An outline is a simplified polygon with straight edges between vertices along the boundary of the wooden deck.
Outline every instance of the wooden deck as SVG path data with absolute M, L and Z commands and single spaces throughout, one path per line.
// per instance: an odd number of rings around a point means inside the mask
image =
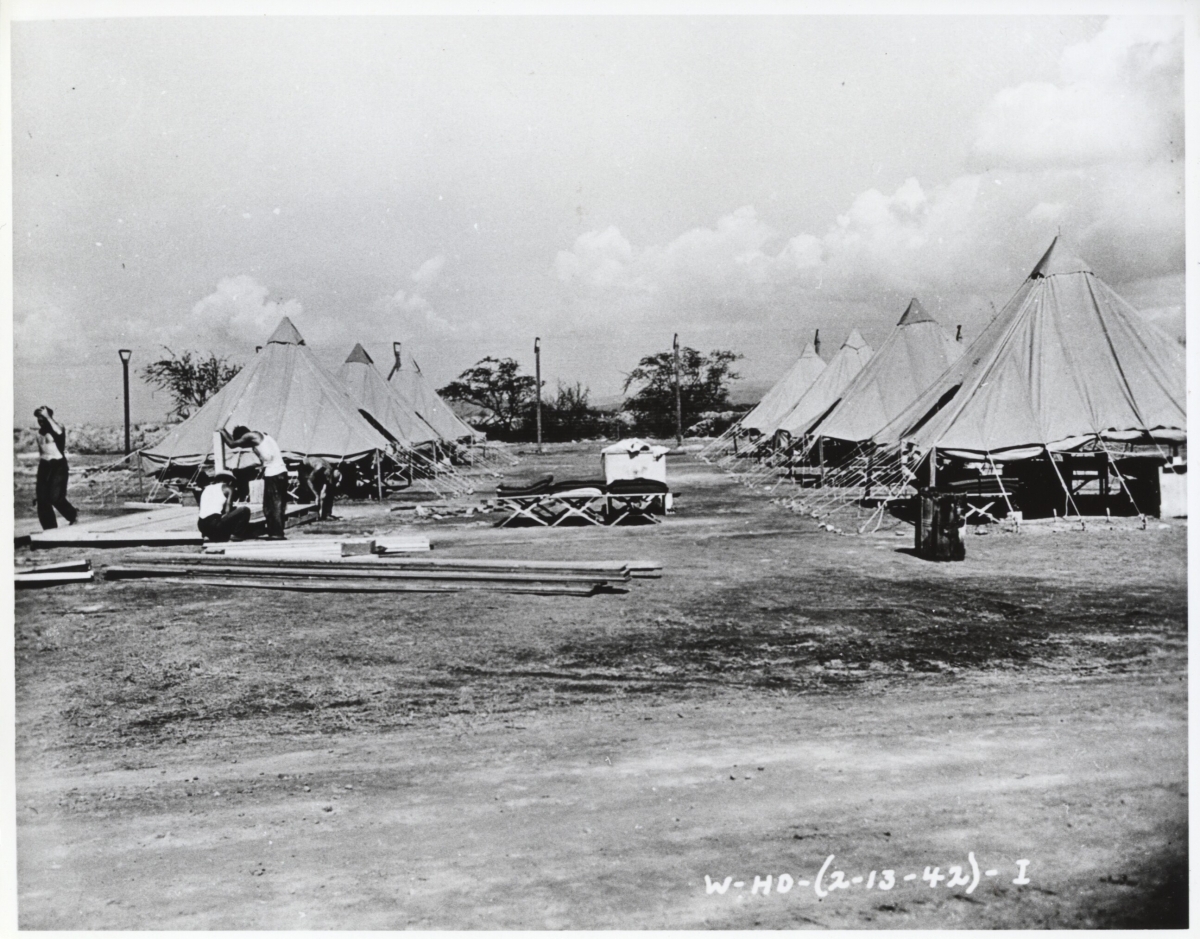
M 146 511 L 133 512 L 119 516 L 88 519 L 82 518 L 74 525 L 42 531 L 35 519 L 31 527 L 22 528 L 19 522 L 16 528 L 16 545 L 22 547 L 22 534 L 33 549 L 65 547 L 121 547 L 199 545 L 204 542 L 197 528 L 198 511 L 196 507 L 175 505 Z M 315 519 L 316 504 L 292 504 L 286 508 L 286 526 L 290 527 Z M 264 517 L 260 505 L 253 505 L 250 525 L 262 522 Z

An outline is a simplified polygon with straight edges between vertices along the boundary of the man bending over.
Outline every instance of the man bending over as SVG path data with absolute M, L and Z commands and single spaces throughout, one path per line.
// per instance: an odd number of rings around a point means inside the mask
M 283 540 L 285 511 L 288 495 L 288 473 L 280 447 L 270 435 L 259 431 L 253 431 L 242 425 L 238 425 L 230 432 L 224 428 L 219 431 L 226 446 L 236 449 L 252 449 L 262 465 L 264 482 L 263 507 L 268 538 L 274 540 Z

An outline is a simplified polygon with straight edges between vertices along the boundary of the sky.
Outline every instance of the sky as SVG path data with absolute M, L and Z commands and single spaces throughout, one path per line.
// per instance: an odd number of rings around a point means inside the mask
M 392 341 L 402 341 L 439 386 L 486 355 L 515 357 L 532 374 L 534 336 L 540 337 L 546 387 L 582 382 L 596 399 L 614 395 L 640 357 L 681 344 L 743 353 L 737 369 L 748 382 L 779 378 L 819 327 L 827 360 L 854 326 L 878 347 L 913 295 L 945 326 L 973 339 L 1059 233 L 1104 280 L 1168 333 L 1184 338 L 1183 25 L 1181 17 L 1024 16 L 184 17 L 22 21 L 12 23 L 14 420 L 26 426 L 36 405 L 49 403 L 67 424 L 121 421 L 120 347 L 133 349 L 133 421 L 161 420 L 171 403 L 137 374 L 167 349 L 214 352 L 244 364 L 286 314 L 324 362 L 335 367 L 360 341 L 386 369 Z

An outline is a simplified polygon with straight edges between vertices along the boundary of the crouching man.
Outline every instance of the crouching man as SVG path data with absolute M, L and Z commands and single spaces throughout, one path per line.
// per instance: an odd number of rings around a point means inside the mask
M 246 505 L 234 506 L 233 475 L 225 470 L 214 475 L 211 482 L 200 492 L 198 528 L 205 539 L 212 542 L 225 542 L 231 540 L 241 540 L 251 516 L 251 509 Z

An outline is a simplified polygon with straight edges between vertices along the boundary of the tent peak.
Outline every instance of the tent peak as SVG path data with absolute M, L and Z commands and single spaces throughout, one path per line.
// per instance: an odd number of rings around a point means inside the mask
M 289 345 L 305 345 L 305 341 L 288 317 L 284 316 L 268 340 L 268 344 L 275 343 Z
M 1045 253 L 1030 274 L 1029 278 L 1040 278 L 1064 274 L 1081 273 L 1093 273 L 1089 265 L 1065 247 L 1062 243 L 1060 237 L 1056 236 Z
M 801 358 L 815 358 L 819 357 L 816 348 L 812 342 L 807 342 L 801 354 Z
M 932 316 L 925 310 L 918 299 L 914 297 L 910 301 L 904 313 L 898 322 L 898 326 L 908 325 L 925 322 L 936 322 Z
M 862 349 L 868 345 L 857 328 L 853 328 L 842 345 L 843 348 L 848 347 L 854 349 Z
M 360 342 L 355 344 L 355 346 L 345 361 L 347 363 L 373 364 L 373 361 Z

